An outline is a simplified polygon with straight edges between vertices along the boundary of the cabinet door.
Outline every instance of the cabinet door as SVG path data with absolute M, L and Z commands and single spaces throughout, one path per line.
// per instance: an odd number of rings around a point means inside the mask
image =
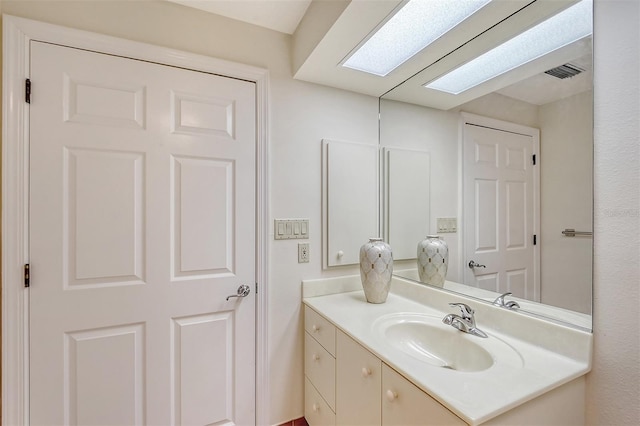
M 337 336 L 336 381 L 336 424 L 353 426 L 360 425 L 379 425 L 381 421 L 381 368 L 382 364 L 380 360 L 359 344 L 342 332 L 338 331 Z
M 387 426 L 396 425 L 400 426 L 419 425 L 467 425 L 463 421 L 439 403 L 387 365 L 383 363 L 382 370 L 382 425 Z

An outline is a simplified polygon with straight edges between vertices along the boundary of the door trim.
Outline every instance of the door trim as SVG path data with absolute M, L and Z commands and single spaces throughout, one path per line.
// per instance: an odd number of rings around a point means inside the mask
M 256 84 L 256 130 L 257 134 L 256 169 L 256 280 L 258 288 L 256 299 L 256 424 L 269 424 L 269 382 L 267 309 L 268 267 L 268 117 L 269 73 L 264 69 L 162 47 L 64 27 L 12 16 L 3 15 L 3 106 L 2 129 L 2 373 L 2 424 L 29 425 L 29 349 L 28 345 L 29 291 L 23 284 L 23 266 L 29 262 L 28 194 L 29 184 L 29 110 L 25 98 L 25 79 L 29 77 L 30 62 L 29 41 L 35 40 L 215 74 L 246 80 Z
M 464 189 L 463 185 L 464 181 L 464 125 L 469 124 L 532 137 L 533 143 L 533 153 L 540 159 L 540 130 L 535 128 L 465 112 L 460 112 L 459 141 L 459 167 L 458 208 L 459 222 L 458 229 L 464 229 Z M 535 301 L 540 301 L 540 249 L 541 245 L 540 230 L 540 167 L 538 162 L 536 167 L 533 168 L 533 183 L 534 187 L 533 200 L 533 234 L 537 235 L 537 244 L 533 246 L 534 255 L 533 278 L 535 291 L 534 296 Z M 464 275 L 465 246 L 464 233 L 462 233 L 462 237 L 459 244 L 458 253 L 460 261 L 458 265 L 458 270 L 459 276 L 463 281 Z

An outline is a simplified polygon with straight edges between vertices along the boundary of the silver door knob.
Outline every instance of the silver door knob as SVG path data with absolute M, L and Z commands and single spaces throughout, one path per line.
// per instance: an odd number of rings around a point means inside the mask
M 246 297 L 250 292 L 250 287 L 247 285 L 240 285 L 237 290 L 237 294 L 228 296 L 226 299 L 227 301 L 231 298 L 238 297 Z
M 479 264 L 472 260 L 468 263 L 468 267 L 472 269 L 475 268 L 486 268 L 486 266 L 484 265 Z

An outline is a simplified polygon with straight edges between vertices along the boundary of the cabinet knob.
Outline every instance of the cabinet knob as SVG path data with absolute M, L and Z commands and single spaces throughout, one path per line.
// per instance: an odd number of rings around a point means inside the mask
M 315 412 L 318 412 L 320 408 L 321 407 L 317 404 L 315 402 L 312 406 L 312 410 Z
M 371 369 L 367 368 L 368 367 L 363 367 L 361 371 L 363 377 L 367 377 L 371 375 L 372 373 Z
M 387 390 L 386 395 L 388 401 L 393 402 L 396 398 L 397 400 L 398 395 L 397 393 L 391 390 Z
M 313 361 L 316 361 L 320 360 L 320 356 L 317 354 L 313 354 L 312 357 Z
M 338 258 L 342 258 L 344 255 L 344 251 L 341 250 L 337 252 L 337 256 Z
M 320 326 L 319 326 L 315 324 L 312 327 L 313 332 L 319 332 L 320 330 Z

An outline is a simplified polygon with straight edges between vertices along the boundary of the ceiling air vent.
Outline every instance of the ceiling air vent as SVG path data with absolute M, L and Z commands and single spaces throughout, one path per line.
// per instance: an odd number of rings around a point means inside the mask
M 573 77 L 585 71 L 585 69 L 573 64 L 565 64 L 560 66 L 559 66 L 546 71 L 544 72 L 547 74 L 560 79 L 564 79 Z

